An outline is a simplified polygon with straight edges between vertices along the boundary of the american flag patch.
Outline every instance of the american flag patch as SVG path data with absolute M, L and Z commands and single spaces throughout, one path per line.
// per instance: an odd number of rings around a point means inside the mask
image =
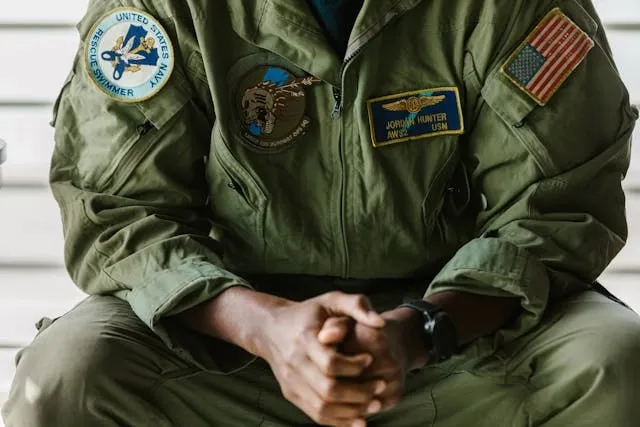
M 580 64 L 594 45 L 593 40 L 559 8 L 555 8 L 548 14 L 529 36 L 526 40 L 507 61 L 502 68 L 502 72 L 520 88 L 536 101 L 539 105 L 544 106 L 572 73 Z

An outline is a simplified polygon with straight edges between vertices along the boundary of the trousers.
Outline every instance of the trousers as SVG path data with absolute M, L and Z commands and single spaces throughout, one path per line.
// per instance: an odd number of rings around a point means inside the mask
M 199 369 L 176 355 L 136 317 L 127 303 L 115 298 L 103 296 L 89 298 L 39 332 L 31 344 L 18 354 L 16 375 L 2 415 L 7 427 L 164 427 L 173 426 L 196 427 L 285 427 L 314 425 L 310 419 L 282 396 L 279 386 L 268 364 L 260 359 L 233 373 L 223 374 Z M 640 417 L 640 406 L 637 401 L 640 385 L 640 319 L 634 312 L 596 292 L 588 291 L 550 306 L 539 327 L 481 359 L 458 358 L 408 374 L 404 396 L 396 408 L 370 417 L 368 425 L 373 427 L 536 426 L 552 427 L 583 426 L 632 427 Z

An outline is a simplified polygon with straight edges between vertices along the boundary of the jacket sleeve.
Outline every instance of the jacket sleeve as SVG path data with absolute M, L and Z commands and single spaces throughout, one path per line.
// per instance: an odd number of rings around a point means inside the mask
M 575 0 L 557 1 L 565 13 L 593 38 L 596 45 L 545 106 L 540 106 L 501 72 L 501 67 L 551 8 L 550 2 L 515 2 L 511 14 L 503 19 L 509 26 L 489 20 L 478 28 L 478 35 L 471 39 L 468 57 L 465 61 L 467 93 L 472 104 L 467 119 L 470 129 L 462 155 L 473 166 L 472 181 L 485 206 L 477 218 L 475 237 L 461 248 L 436 277 L 427 291 L 426 296 L 445 291 L 461 291 L 493 296 L 520 298 L 523 313 L 514 325 L 494 336 L 494 345 L 520 336 L 537 325 L 550 301 L 587 288 L 594 282 L 624 245 L 626 240 L 625 199 L 621 183 L 630 161 L 630 139 L 638 113 L 630 104 L 628 94 L 613 63 L 606 39 L 593 10 L 587 10 Z
M 193 101 L 193 92 L 181 67 L 177 64 L 166 86 L 150 99 L 136 103 L 124 103 L 111 98 L 100 90 L 88 75 L 81 45 L 73 69 L 54 108 L 55 146 L 50 177 L 53 193 L 61 209 L 65 240 L 65 263 L 74 281 L 85 292 L 92 295 L 113 295 L 127 301 L 137 316 L 177 353 L 209 369 L 222 369 L 203 350 L 189 344 L 197 339 L 171 321 L 172 316 L 215 297 L 223 291 L 234 286 L 251 287 L 246 281 L 226 270 L 223 265 L 219 241 L 215 238 L 214 227 L 207 218 L 208 205 L 215 202 L 215 197 L 210 200 L 204 165 L 209 154 L 211 131 L 214 119 Z M 95 19 L 110 9 L 109 1 L 92 2 L 88 16 Z M 237 359 L 235 365 L 241 365 L 244 361 Z

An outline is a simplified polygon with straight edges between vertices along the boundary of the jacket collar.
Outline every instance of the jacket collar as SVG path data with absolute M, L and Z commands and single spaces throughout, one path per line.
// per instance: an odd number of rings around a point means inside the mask
M 339 58 L 325 36 L 324 32 L 305 0 L 258 0 L 242 2 L 235 0 L 228 0 L 228 7 L 234 29 L 239 36 L 257 46 L 275 53 L 293 63 L 300 68 L 336 86 L 340 86 L 340 74 L 345 58 Z M 388 24 L 417 5 L 423 0 L 365 0 L 363 7 L 355 22 L 348 45 L 346 59 L 354 56 Z

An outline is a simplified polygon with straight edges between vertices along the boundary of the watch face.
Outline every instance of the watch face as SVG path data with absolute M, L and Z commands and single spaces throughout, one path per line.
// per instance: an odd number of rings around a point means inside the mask
M 448 359 L 457 352 L 458 346 L 458 340 L 456 328 L 451 318 L 445 312 L 436 313 L 432 336 L 434 346 L 440 361 L 443 361 Z

